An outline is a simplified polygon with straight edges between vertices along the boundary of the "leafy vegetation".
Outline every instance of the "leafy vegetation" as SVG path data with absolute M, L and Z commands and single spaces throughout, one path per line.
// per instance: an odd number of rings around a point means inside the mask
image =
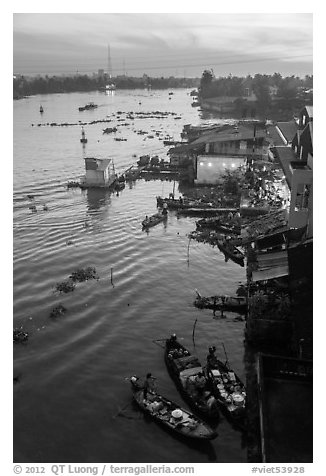
M 77 282 L 82 282 L 86 281 L 90 279 L 98 279 L 98 276 L 97 276 L 95 267 L 88 267 L 84 269 L 81 269 L 83 268 L 78 269 L 72 273 L 69 277 L 74 283 Z
M 60 304 L 54 308 L 53 309 L 50 314 L 50 317 L 53 318 L 59 317 L 63 316 L 66 313 L 67 309 L 62 305 Z
M 109 80 L 105 75 L 101 76 L 95 75 L 90 76 L 85 74 L 83 75 L 79 74 L 74 76 L 39 76 L 35 77 L 17 76 L 13 78 L 13 97 L 17 99 L 23 97 L 38 94 L 64 93 L 75 92 L 83 92 L 100 90 L 104 90 L 106 85 Z M 144 89 L 150 87 L 153 89 L 159 89 L 185 87 L 198 87 L 200 82 L 199 78 L 178 78 L 172 77 L 166 78 L 162 77 L 158 78 L 151 78 L 145 75 L 139 78 L 124 76 L 120 76 L 112 79 L 118 89 Z

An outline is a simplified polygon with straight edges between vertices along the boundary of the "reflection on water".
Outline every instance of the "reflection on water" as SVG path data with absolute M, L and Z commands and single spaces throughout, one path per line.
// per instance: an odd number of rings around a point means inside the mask
M 105 207 L 110 204 L 110 197 L 112 193 L 112 192 L 103 188 L 87 188 L 86 191 L 88 211 L 90 212 L 94 211 L 98 211 L 101 208 Z

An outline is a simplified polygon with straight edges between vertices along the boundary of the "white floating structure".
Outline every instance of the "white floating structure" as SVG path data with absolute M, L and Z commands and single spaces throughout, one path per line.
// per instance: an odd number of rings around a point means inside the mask
M 86 175 L 82 178 L 80 186 L 83 188 L 93 187 L 97 187 L 110 188 L 118 178 L 115 172 L 114 164 L 112 159 L 108 159 L 92 158 L 88 157 L 83 160 L 85 160 L 85 165 Z

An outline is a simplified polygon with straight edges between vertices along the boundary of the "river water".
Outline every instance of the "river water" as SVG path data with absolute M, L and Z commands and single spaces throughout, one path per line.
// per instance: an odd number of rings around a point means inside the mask
M 142 376 L 149 371 L 157 378 L 159 392 L 187 408 L 165 368 L 162 349 L 152 341 L 175 333 L 193 350 L 192 331 L 196 319 L 195 343 L 198 356 L 204 363 L 208 346 L 215 344 L 222 358 L 224 344 L 233 368 L 245 380 L 243 358 L 244 323 L 236 321 L 231 313 L 224 319 L 214 319 L 211 310 L 198 310 L 193 305 L 196 287 L 203 294 L 234 293 L 240 281 L 245 282 L 245 271 L 231 261 L 226 262 L 218 249 L 192 241 L 188 251 L 188 233 L 195 229 L 195 218 L 178 217 L 172 211 L 165 226 L 162 222 L 147 233 L 141 229 L 142 218 L 156 211 L 156 195 L 166 195 L 173 190 L 173 182 L 139 180 L 129 185 L 118 195 L 99 190 L 67 189 L 66 184 L 84 174 L 84 156 L 113 158 L 117 172 L 121 172 L 137 160 L 133 155 L 156 154 L 165 159 L 167 150 L 160 138 L 168 134 L 178 141 L 184 124 L 202 122 L 198 109 L 192 108 L 189 90 L 177 89 L 170 96 L 167 91 L 118 91 L 109 96 L 99 92 L 35 96 L 14 102 L 14 188 L 13 192 L 14 298 L 14 327 L 22 326 L 30 334 L 27 344 L 14 344 L 14 375 L 19 377 L 14 386 L 14 462 L 149 462 L 165 463 L 246 462 L 246 449 L 243 437 L 222 416 L 218 428 L 219 435 L 213 442 L 202 445 L 190 443 L 175 437 L 144 417 L 132 403 L 130 386 L 125 377 L 135 374 Z M 77 284 L 75 291 L 61 295 L 54 291 L 55 284 L 66 280 L 73 270 L 94 265 L 100 279 Z M 81 125 L 56 127 L 36 124 L 89 122 L 109 118 L 113 121 L 84 126 L 88 142 L 84 150 L 80 143 Z M 151 117 L 127 119 L 126 114 L 130 112 L 175 112 L 159 118 L 154 113 Z M 68 310 L 64 316 L 54 319 L 48 316 L 60 303 Z M 116 136 L 128 141 L 114 141 L 114 135 L 102 135 L 102 128 L 118 126 Z M 77 108 L 93 100 L 99 107 L 94 110 L 79 112 Z M 44 109 L 43 116 L 38 112 L 41 103 Z M 148 134 L 137 134 L 140 129 Z M 34 204 L 38 212 L 30 209 Z

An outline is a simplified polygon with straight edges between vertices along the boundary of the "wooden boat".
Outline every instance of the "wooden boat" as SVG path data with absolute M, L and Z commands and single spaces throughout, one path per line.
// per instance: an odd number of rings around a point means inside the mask
M 201 309 L 205 308 L 209 309 L 234 312 L 245 314 L 247 310 L 247 301 L 246 297 L 242 296 L 233 296 L 217 295 L 208 297 L 204 297 L 200 295 L 197 290 L 197 296 L 194 302 L 195 306 Z
M 76 188 L 80 187 L 80 182 L 76 181 L 68 181 L 67 186 L 69 188 Z
M 110 127 L 103 129 L 103 134 L 106 134 L 113 133 L 117 132 L 117 128 L 115 127 Z
M 40 110 L 39 110 L 41 114 L 44 112 L 43 106 L 41 104 L 40 106 Z
M 118 179 L 118 180 L 115 181 L 114 186 L 114 190 L 116 191 L 120 191 L 124 189 L 125 187 L 125 181 L 123 181 Z
M 217 245 L 220 250 L 225 254 L 225 256 L 229 258 L 236 263 L 243 267 L 244 267 L 244 255 L 236 246 L 231 243 L 230 243 L 225 240 L 217 240 Z
M 163 142 L 164 145 L 167 146 L 176 146 L 183 145 L 183 142 L 181 141 L 177 141 L 170 139 L 164 139 Z
M 204 384 L 203 388 L 199 388 L 196 382 L 197 378 L 203 374 L 204 370 L 197 357 L 193 355 L 181 344 L 176 340 L 166 339 L 165 348 L 165 362 L 169 372 L 187 403 L 198 413 L 205 417 L 216 418 L 218 415 L 218 409 L 215 397 L 210 387 L 210 382 L 204 374 Z
M 234 423 L 238 423 L 238 425 L 242 425 L 245 417 L 246 399 L 246 390 L 244 385 L 240 379 L 229 366 L 228 363 L 224 363 L 217 359 L 216 358 L 214 367 L 207 365 L 207 373 L 208 379 L 211 384 L 212 391 L 216 399 L 218 404 L 223 411 Z
M 98 105 L 97 105 L 92 102 L 89 103 L 84 106 L 78 108 L 79 111 L 90 110 L 90 109 L 94 109 L 98 107 Z
M 168 207 L 168 209 L 178 209 L 187 206 L 187 204 L 184 199 L 165 198 L 158 196 L 156 197 L 157 203 L 157 207 L 162 208 L 164 202 L 167 203 Z
M 142 224 L 143 228 L 147 228 L 152 227 L 163 221 L 167 219 L 167 214 L 157 213 L 144 219 L 142 222 Z
M 139 378 L 135 376 L 130 378 L 132 387 L 133 397 L 135 401 L 144 413 L 148 414 L 151 417 L 157 422 L 170 430 L 180 435 L 188 438 L 204 440 L 210 440 L 217 437 L 217 432 L 203 421 L 189 411 L 179 407 L 178 405 L 155 392 L 148 392 L 146 400 L 144 398 L 143 385 Z
M 178 199 L 172 198 L 165 198 L 158 196 L 156 197 L 157 201 L 157 207 L 162 207 L 164 202 L 166 202 L 168 206 L 169 209 L 197 209 L 195 208 L 202 209 L 211 209 L 213 204 L 209 203 L 204 203 L 199 200 L 190 200 L 182 197 Z
M 240 234 L 241 232 L 241 228 L 240 226 L 230 222 L 226 221 L 222 221 L 220 217 L 208 217 L 210 218 L 205 218 L 201 219 L 196 222 L 196 228 L 200 230 L 207 229 L 218 230 L 224 233 L 231 234 Z
M 207 216 L 207 217 L 221 213 L 225 213 L 225 212 L 229 211 L 229 209 L 212 207 L 211 205 L 207 204 L 201 204 L 201 206 L 199 205 L 194 206 L 196 207 L 187 207 L 179 208 L 178 211 L 179 214 L 191 216 Z

